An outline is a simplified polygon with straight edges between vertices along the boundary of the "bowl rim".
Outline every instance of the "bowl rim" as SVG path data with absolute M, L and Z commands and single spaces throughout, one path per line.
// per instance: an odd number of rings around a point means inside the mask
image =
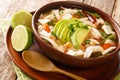
M 116 53 L 120 50 L 120 31 L 119 27 L 120 27 L 116 21 L 109 15 L 101 10 L 97 8 L 84 3 L 73 1 L 57 1 L 53 2 L 46 4 L 38 9 L 38 11 L 37 9 L 34 15 L 33 14 L 32 23 L 32 28 L 34 36 L 36 36 L 40 41 L 41 39 L 42 43 L 46 44 L 46 46 L 47 46 L 53 50 L 58 51 L 58 52 L 63 54 L 64 56 L 68 56 L 74 59 L 83 60 L 87 61 L 88 60 L 98 60 L 103 58 L 104 56 L 97 57 L 91 58 L 78 58 L 78 57 L 66 54 L 65 54 L 62 52 L 54 48 L 48 44 L 42 39 L 38 33 L 37 28 L 36 29 L 37 25 L 35 23 L 37 22 L 35 21 L 37 16 L 39 15 L 40 17 L 39 11 L 41 11 L 41 13 L 43 9 L 44 10 L 44 8 L 45 8 L 51 5 L 52 6 L 55 4 L 61 4 L 61 3 L 65 4 L 69 4 L 76 5 L 75 8 L 79 8 L 78 7 L 82 9 L 88 10 L 88 9 L 91 9 L 100 14 L 100 16 L 104 19 L 102 16 L 107 16 L 105 17 L 109 19 L 109 21 L 108 22 L 112 25 L 117 35 L 118 39 L 118 43 L 117 47 L 112 53 L 105 55 L 106 57 L 111 55 L 115 55 L 113 54 Z M 56 9 L 55 7 L 54 9 Z M 43 11 L 44 13 L 45 11 Z M 92 10 L 89 10 L 90 11 Z

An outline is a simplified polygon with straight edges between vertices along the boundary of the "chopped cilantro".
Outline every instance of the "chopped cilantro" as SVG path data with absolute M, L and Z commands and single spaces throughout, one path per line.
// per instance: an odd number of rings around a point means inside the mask
M 74 31 L 74 29 L 73 24 L 69 24 L 71 25 L 68 25 L 68 27 L 73 33 Z
M 88 25 L 86 23 L 82 22 L 80 22 L 79 25 L 82 29 L 83 28 L 88 29 Z
M 88 11 L 87 10 L 88 13 L 98 18 L 100 18 L 100 15 L 99 14 L 94 12 L 95 13 Z
M 55 33 L 55 32 L 52 31 L 51 34 L 56 37 L 57 37 Z
M 89 44 L 90 42 L 90 40 L 88 38 L 86 41 L 85 39 L 85 44 Z
M 101 31 L 100 30 L 101 35 L 105 38 L 108 36 L 105 32 Z
M 81 17 L 85 17 L 84 16 L 81 12 L 80 10 L 75 14 L 81 18 Z
M 53 26 L 54 26 L 54 23 L 51 21 L 47 23 L 48 25 Z
M 113 41 L 116 41 L 117 39 L 117 37 L 113 34 L 110 35 L 106 38 L 109 39 Z

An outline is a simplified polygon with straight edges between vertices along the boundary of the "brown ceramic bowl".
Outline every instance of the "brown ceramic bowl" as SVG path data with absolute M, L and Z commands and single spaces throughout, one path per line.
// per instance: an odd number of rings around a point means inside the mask
M 39 46 L 43 53 L 51 59 L 58 62 L 63 64 L 66 65 L 76 67 L 84 68 L 88 68 L 98 66 L 103 64 L 109 61 L 113 60 L 113 57 L 114 59 L 117 55 L 118 57 L 118 53 L 120 49 L 120 28 L 118 24 L 108 15 L 102 11 L 98 9 L 88 5 L 82 3 L 70 1 L 59 1 L 61 2 L 56 2 L 50 3 L 38 9 L 35 13 L 33 17 L 32 24 L 32 28 L 34 36 Z M 73 56 L 68 55 L 61 52 L 57 50 L 44 41 L 39 35 L 37 29 L 38 31 L 38 27 L 36 23 L 38 22 L 38 17 L 39 19 L 40 14 L 50 10 L 57 9 L 59 9 L 61 6 L 69 8 L 73 8 L 82 9 L 86 10 L 91 11 L 97 12 L 102 18 L 110 23 L 114 28 L 118 38 L 118 42 L 117 49 L 113 52 L 105 56 L 93 58 L 80 58 Z

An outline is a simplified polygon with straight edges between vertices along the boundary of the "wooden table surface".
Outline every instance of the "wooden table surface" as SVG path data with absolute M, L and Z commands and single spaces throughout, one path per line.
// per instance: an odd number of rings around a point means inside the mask
M 40 7 L 48 3 L 56 1 L 63 1 L 61 0 L 0 0 L 0 19 L 6 18 L 10 18 L 13 13 L 19 10 L 24 9 L 31 12 L 32 11 L 34 11 Z M 114 18 L 118 23 L 119 25 L 120 23 L 120 0 L 63 0 L 66 1 L 76 1 L 91 5 L 92 6 L 96 7 L 102 10 Z M 10 69 L 12 69 L 11 64 L 11 60 L 8 55 L 5 47 L 4 39 L 1 28 L 0 31 L 0 53 L 1 51 L 0 56 L 1 56 L 0 59 L 0 68 L 4 67 L 3 68 L 3 70 L 0 69 L 0 80 L 12 80 L 16 77 L 13 76 L 16 74 L 10 74 L 15 72 L 13 70 L 7 71 L 6 68 L 9 70 Z M 10 76 L 6 76 L 7 74 Z M 6 75 L 4 75 L 5 73 Z

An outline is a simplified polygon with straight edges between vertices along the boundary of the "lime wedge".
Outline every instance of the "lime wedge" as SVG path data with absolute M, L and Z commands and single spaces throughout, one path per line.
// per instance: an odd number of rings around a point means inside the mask
M 32 37 L 33 39 L 32 35 L 32 31 L 27 27 L 23 25 L 19 25 L 15 27 L 12 33 L 11 37 L 11 41 L 13 48 L 17 51 L 22 51 L 29 48 L 31 45 L 33 40 Z
M 32 14 L 24 10 L 21 10 L 17 12 L 12 15 L 11 23 L 11 27 L 14 28 L 18 25 L 21 25 L 19 24 L 24 25 L 31 28 Z

